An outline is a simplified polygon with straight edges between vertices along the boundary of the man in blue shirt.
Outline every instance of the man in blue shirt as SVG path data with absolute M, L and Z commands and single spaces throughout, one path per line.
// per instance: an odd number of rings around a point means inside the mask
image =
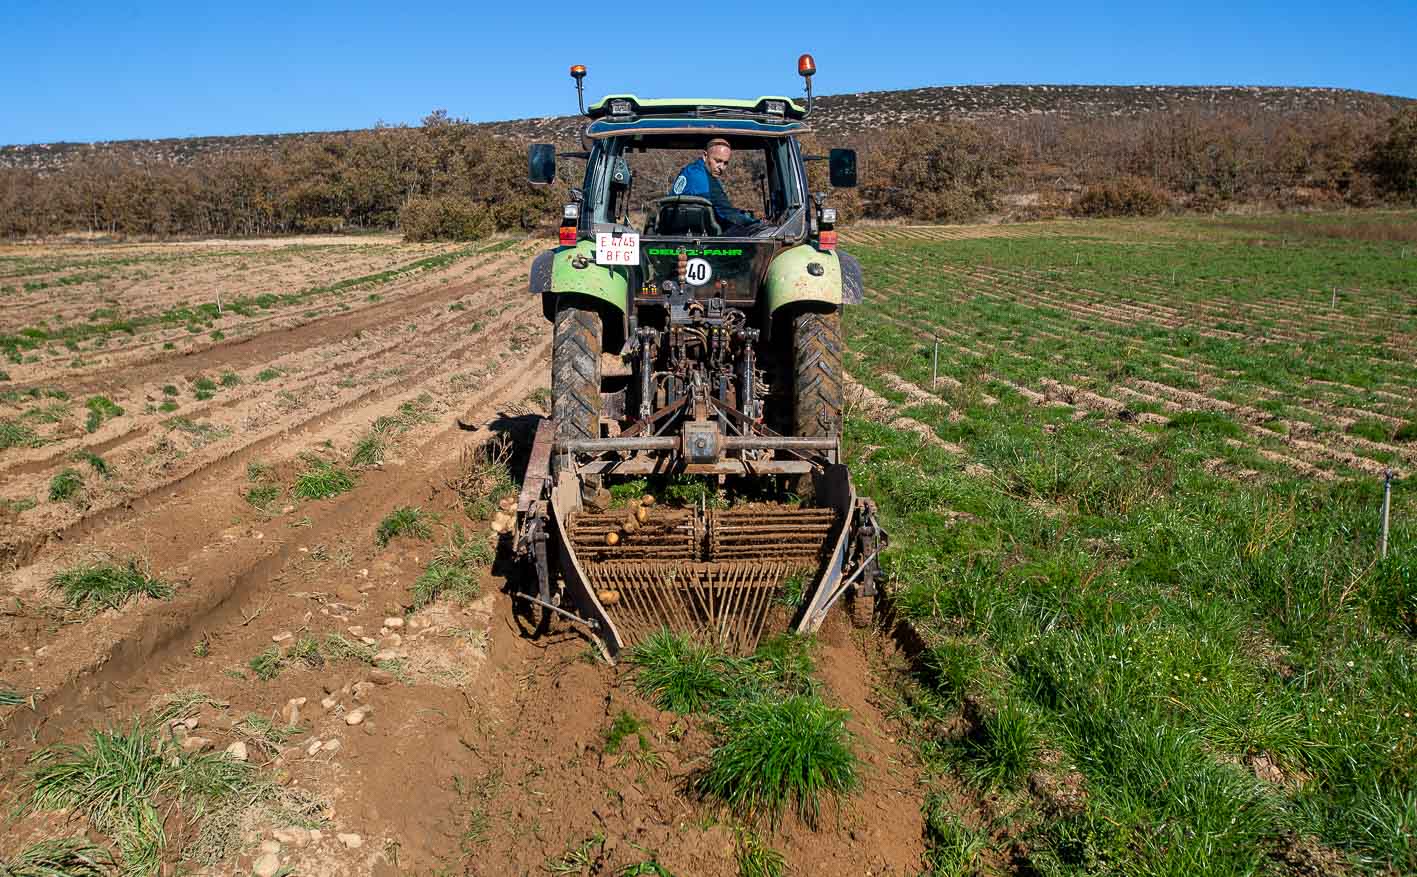
M 755 222 L 751 214 L 733 207 L 720 182 L 731 157 L 731 148 L 727 140 L 716 138 L 709 141 L 701 158 L 683 168 L 675 180 L 670 194 L 706 197 L 712 204 L 716 218 L 727 233 L 732 227 L 749 225 Z

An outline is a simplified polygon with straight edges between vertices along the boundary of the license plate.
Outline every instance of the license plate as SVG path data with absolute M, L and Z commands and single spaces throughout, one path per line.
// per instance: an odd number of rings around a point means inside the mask
M 596 263 L 602 265 L 638 265 L 640 260 L 639 239 L 638 233 L 626 233 L 618 235 L 611 233 L 596 233 Z

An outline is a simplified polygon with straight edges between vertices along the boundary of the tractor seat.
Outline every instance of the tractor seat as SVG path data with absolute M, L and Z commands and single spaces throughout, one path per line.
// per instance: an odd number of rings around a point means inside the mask
M 659 235 L 700 236 L 723 234 L 714 214 L 712 204 L 707 198 L 687 195 L 671 195 L 654 200 L 652 214 L 652 232 Z

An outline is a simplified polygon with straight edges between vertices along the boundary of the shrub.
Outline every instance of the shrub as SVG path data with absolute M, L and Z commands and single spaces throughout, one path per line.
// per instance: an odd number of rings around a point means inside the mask
M 415 242 L 439 240 L 468 241 L 481 239 L 493 233 L 495 226 L 491 214 L 468 198 L 450 195 L 429 197 L 411 197 L 399 212 L 399 225 L 406 240 Z
M 872 203 L 874 213 L 889 216 L 908 216 L 919 220 L 958 222 L 972 219 L 995 208 L 997 198 L 1006 180 L 1015 172 L 1019 159 L 1018 153 L 976 125 L 958 122 L 917 124 L 883 134 L 870 152 L 866 164 L 872 174 L 863 188 L 862 197 Z
M 1169 207 L 1169 200 L 1165 193 L 1151 181 L 1131 176 L 1122 176 L 1115 179 L 1088 186 L 1074 204 L 1071 211 L 1074 215 L 1092 217 L 1146 216 L 1158 215 Z
M 1417 111 L 1408 106 L 1389 120 L 1386 136 L 1375 144 L 1367 160 L 1366 164 L 1376 178 L 1379 186 L 1386 191 L 1401 196 L 1417 196 Z

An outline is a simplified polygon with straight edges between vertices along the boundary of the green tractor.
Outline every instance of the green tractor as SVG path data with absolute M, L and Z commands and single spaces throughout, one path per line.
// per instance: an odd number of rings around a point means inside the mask
M 585 160 L 585 177 L 563 208 L 558 247 L 534 258 L 529 284 L 554 326 L 551 417 L 540 424 L 518 507 L 517 552 L 533 564 L 535 587 L 516 596 L 584 626 L 612 660 L 623 649 L 666 627 L 731 651 L 750 652 L 767 629 L 815 630 L 843 597 L 860 620 L 873 611 L 883 541 L 872 502 L 856 495 L 840 455 L 844 394 L 842 308 L 862 301 L 860 264 L 837 248 L 836 214 L 823 193 L 809 192 L 807 162 L 827 160 L 832 187 L 855 186 L 856 153 L 840 148 L 823 157 L 804 155 L 799 140 L 811 111 L 812 56 L 803 55 L 798 68 L 806 83 L 806 106 L 781 95 L 747 100 L 643 99 L 631 94 L 611 95 L 585 108 L 582 66 L 571 67 L 582 112 L 590 121 L 582 136 L 583 152 L 558 153 L 550 143 L 531 146 L 528 171 L 532 183 L 553 183 L 557 157 Z M 686 192 L 676 169 L 726 144 L 734 158 L 727 189 L 756 213 L 732 224 L 712 198 Z

